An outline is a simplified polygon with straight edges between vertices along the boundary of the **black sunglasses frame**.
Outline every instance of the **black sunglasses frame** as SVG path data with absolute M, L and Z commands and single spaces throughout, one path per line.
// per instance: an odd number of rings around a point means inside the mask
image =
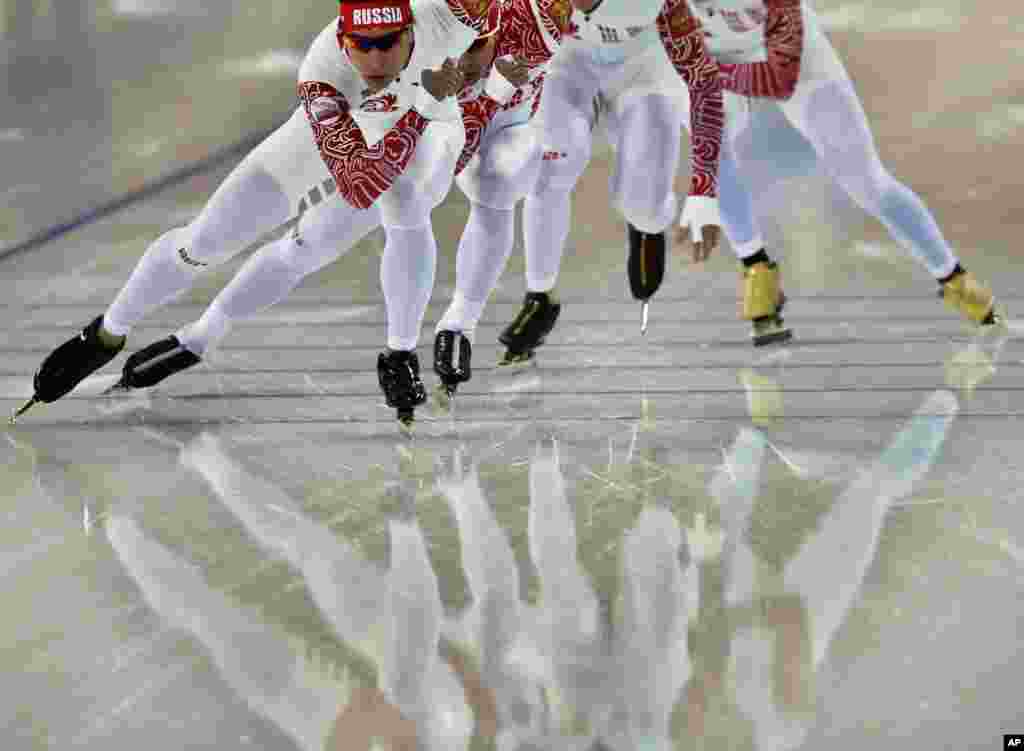
M 391 49 L 397 44 L 408 29 L 408 27 L 377 37 L 367 37 L 356 34 L 345 34 L 344 37 L 354 48 L 362 52 L 369 52 L 375 49 L 385 52 Z

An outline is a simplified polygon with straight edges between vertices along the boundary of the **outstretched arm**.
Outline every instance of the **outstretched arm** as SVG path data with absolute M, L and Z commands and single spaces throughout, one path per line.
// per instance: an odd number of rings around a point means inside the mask
M 685 0 L 666 0 L 657 20 L 657 28 L 669 58 L 689 90 L 691 105 L 691 196 L 715 197 L 717 193 L 717 171 L 724 121 L 723 101 L 717 65 L 708 55 L 704 46 L 701 27 L 690 11 Z
M 765 26 L 765 44 L 768 58 L 765 62 L 720 65 L 722 88 L 746 96 L 788 100 L 793 94 L 799 79 L 804 39 L 804 31 L 801 4 L 801 0 L 765 0 L 767 15 Z

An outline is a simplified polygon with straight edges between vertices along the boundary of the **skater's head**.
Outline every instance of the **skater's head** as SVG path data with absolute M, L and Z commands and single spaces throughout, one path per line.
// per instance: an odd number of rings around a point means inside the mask
M 340 0 L 339 40 L 352 63 L 372 90 L 383 89 L 398 76 L 410 59 L 413 41 L 412 14 L 409 0 Z
M 582 12 L 589 12 L 595 10 L 598 5 L 603 1 L 601 0 L 570 0 L 574 8 Z

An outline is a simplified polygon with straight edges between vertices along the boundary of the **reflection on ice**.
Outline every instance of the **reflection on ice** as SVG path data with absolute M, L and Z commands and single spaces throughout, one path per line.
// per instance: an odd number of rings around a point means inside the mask
M 172 552 L 122 512 L 107 521 L 107 537 L 153 609 L 202 644 L 231 688 L 304 748 L 319 748 L 344 736 L 351 748 L 370 748 L 371 737 L 386 737 L 403 749 L 470 749 L 482 743 L 503 751 L 535 749 L 669 749 L 719 733 L 717 724 L 731 717 L 730 737 L 749 733 L 757 749 L 796 749 L 814 725 L 815 677 L 853 603 L 876 551 L 886 512 L 893 503 L 912 493 L 935 461 L 959 407 L 951 391 L 931 394 L 872 462 L 830 477 L 839 492 L 787 559 L 771 564 L 750 529 L 760 504 L 786 492 L 767 468 L 782 456 L 758 427 L 741 427 L 702 481 L 710 503 L 684 512 L 664 492 L 686 467 L 673 466 L 645 425 L 633 426 L 627 451 L 600 450 L 602 476 L 588 471 L 571 446 L 547 436 L 524 443 L 517 434 L 502 443 L 498 473 L 528 490 L 519 533 L 513 533 L 481 473 L 484 462 L 448 439 L 401 449 L 383 470 L 379 516 L 387 544 L 386 561 L 373 562 L 356 543 L 310 515 L 304 503 L 237 457 L 227 440 L 204 433 L 181 448 L 180 463 L 203 480 L 214 498 L 266 554 L 293 569 L 334 637 L 374 668 L 376 684 L 315 670 L 291 635 L 210 586 L 185 555 Z M 595 577 L 579 551 L 592 499 L 582 487 L 622 494 L 635 509 L 606 541 L 612 570 Z M 425 503 L 436 497 L 448 509 L 459 556 L 441 561 L 433 555 L 421 523 Z M 469 592 L 466 606 L 444 609 L 441 591 L 458 564 Z M 788 472 L 789 483 L 811 482 L 815 473 Z M 509 460 L 510 450 L 527 452 L 527 468 Z M 817 450 L 785 449 L 807 460 Z
M 461 688 L 449 665 L 439 658 L 441 606 L 437 582 L 426 551 L 426 544 L 409 506 L 409 488 L 399 484 L 396 489 L 406 513 L 388 522 L 391 558 L 389 570 L 374 565 L 323 526 L 305 517 L 291 498 L 273 484 L 255 475 L 233 460 L 216 438 L 206 433 L 184 449 L 182 462 L 202 475 L 215 494 L 260 544 L 301 572 L 315 602 L 340 639 L 363 653 L 379 670 L 379 687 L 385 698 L 412 725 L 401 732 L 418 738 L 423 749 L 463 749 L 472 726 Z
M 724 580 L 722 604 L 707 610 L 712 623 L 729 631 L 707 641 L 717 646 L 726 662 L 710 660 L 711 670 L 690 687 L 691 731 L 701 727 L 709 690 L 731 688 L 739 710 L 752 725 L 757 749 L 793 749 L 799 747 L 814 723 L 814 676 L 853 603 L 876 550 L 884 517 L 891 504 L 913 492 L 936 459 L 959 407 L 955 396 L 946 390 L 930 394 L 874 462 L 858 470 L 794 555 L 785 562 L 779 578 L 767 578 L 746 537 L 755 487 L 735 477 L 724 483 L 725 472 L 718 473 L 711 488 L 722 507 L 728 542 L 716 575 Z M 743 429 L 729 453 L 725 467 L 736 467 L 735 456 L 746 450 L 746 478 L 754 477 L 763 459 L 766 440 L 755 431 Z
M 147 535 L 132 518 L 114 515 L 106 523 L 107 537 L 126 570 L 138 584 L 148 604 L 173 626 L 187 632 L 199 642 L 210 655 L 222 677 L 255 712 L 266 717 L 294 740 L 298 748 L 311 751 L 323 749 L 334 718 L 352 693 L 345 681 L 328 681 L 310 665 L 279 630 L 261 621 L 258 616 L 232 602 L 227 596 L 210 588 L 199 571 L 167 548 Z

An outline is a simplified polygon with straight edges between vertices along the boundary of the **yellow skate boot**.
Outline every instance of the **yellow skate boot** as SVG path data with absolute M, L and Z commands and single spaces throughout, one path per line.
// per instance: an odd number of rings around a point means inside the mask
M 784 325 L 781 313 L 786 300 L 781 288 L 780 279 L 777 263 L 770 261 L 755 263 L 742 269 L 743 281 L 742 318 L 752 322 L 752 331 L 751 335 L 754 346 L 762 346 L 777 342 L 785 342 L 792 338 L 792 331 Z
M 978 280 L 971 274 L 958 266 L 951 276 L 941 283 L 940 295 L 947 305 L 975 324 L 983 326 L 997 325 L 1003 323 L 1003 315 L 995 308 L 993 293 L 986 285 Z

